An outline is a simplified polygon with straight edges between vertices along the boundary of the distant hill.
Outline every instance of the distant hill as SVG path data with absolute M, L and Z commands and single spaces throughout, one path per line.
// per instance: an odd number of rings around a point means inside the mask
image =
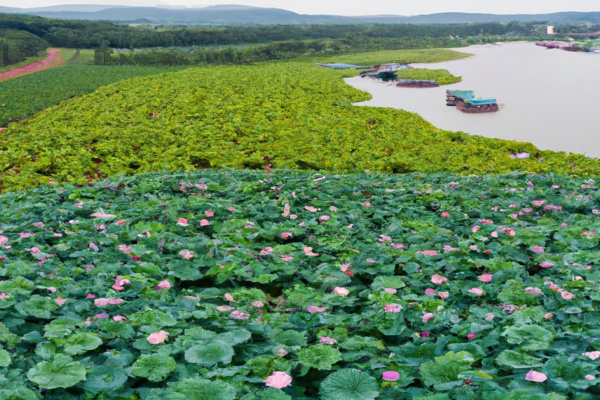
M 546 14 L 513 14 L 509 15 L 464 13 L 442 13 L 411 16 L 389 15 L 363 16 L 307 15 L 276 8 L 265 8 L 237 5 L 222 5 L 199 8 L 106 6 L 100 5 L 63 5 L 50 7 L 28 8 L 0 7 L 1 13 L 22 13 L 51 18 L 112 21 L 116 22 L 147 21 L 164 24 L 173 23 L 202 24 L 255 24 L 266 25 L 279 24 L 283 25 L 304 24 L 368 24 L 372 23 L 395 24 L 399 23 L 432 24 L 531 21 L 546 21 L 552 23 L 582 22 L 593 23 L 600 23 L 600 12 L 565 12 Z

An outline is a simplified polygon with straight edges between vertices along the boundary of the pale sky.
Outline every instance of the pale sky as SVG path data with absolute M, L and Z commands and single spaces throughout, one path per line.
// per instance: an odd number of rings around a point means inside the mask
M 550 13 L 564 11 L 600 11 L 600 0 L 0 0 L 0 6 L 25 8 L 67 4 L 95 4 L 141 6 L 155 6 L 159 5 L 197 7 L 222 4 L 234 4 L 285 9 L 303 14 L 360 15 L 373 15 L 390 14 L 406 16 L 444 12 L 456 12 L 510 14 Z

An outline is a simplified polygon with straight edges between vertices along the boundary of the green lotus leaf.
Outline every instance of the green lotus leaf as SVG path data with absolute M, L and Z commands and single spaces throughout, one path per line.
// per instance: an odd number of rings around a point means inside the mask
M 228 344 L 221 341 L 215 341 L 210 343 L 197 345 L 190 347 L 185 353 L 185 357 L 186 361 L 203 366 L 209 367 L 218 364 L 216 363 L 229 364 L 234 354 L 233 348 Z
M 353 369 L 341 369 L 331 374 L 322 381 L 319 392 L 322 400 L 373 400 L 379 396 L 378 385 L 376 380 L 365 372 Z
M 51 362 L 45 361 L 37 364 L 27 372 L 27 378 L 40 387 L 48 389 L 61 388 L 67 388 L 76 384 L 85 378 L 86 374 L 86 369 L 81 363 L 74 361 L 68 355 L 57 354 Z
M 298 359 L 301 364 L 305 366 L 322 370 L 331 370 L 334 365 L 342 359 L 341 354 L 339 350 L 328 345 L 323 345 L 319 344 L 301 349 L 298 353 Z
M 152 382 L 160 382 L 167 378 L 172 371 L 174 371 L 176 364 L 175 360 L 170 356 L 159 354 L 151 354 L 153 355 L 142 354 L 131 367 L 131 373 L 135 376 L 145 378 Z
M 167 391 L 169 393 L 183 395 L 186 400 L 234 400 L 236 397 L 236 391 L 234 387 L 222 381 L 212 381 L 205 379 L 195 378 L 197 379 L 187 379 L 173 383 Z
M 101 365 L 97 366 L 94 366 L 89 369 L 87 373 L 86 380 L 83 387 L 93 393 L 104 392 L 108 393 L 109 392 L 116 391 L 124 385 L 128 378 L 125 372 L 121 369 L 114 366 L 106 365 Z

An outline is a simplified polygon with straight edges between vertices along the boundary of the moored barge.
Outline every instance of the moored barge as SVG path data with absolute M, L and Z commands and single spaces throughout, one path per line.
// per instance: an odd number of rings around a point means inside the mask
M 481 99 L 477 100 L 473 99 L 468 100 L 460 101 L 456 103 L 456 108 L 461 111 L 467 113 L 481 113 L 494 112 L 499 111 L 499 108 L 496 99 Z
M 402 79 L 398 79 L 398 81 L 396 85 L 398 87 L 411 87 L 418 88 L 435 87 L 439 87 L 438 83 L 434 80 L 422 80 Z
M 457 101 L 462 101 L 472 99 L 474 98 L 474 92 L 470 90 L 446 90 L 446 106 L 456 106 Z

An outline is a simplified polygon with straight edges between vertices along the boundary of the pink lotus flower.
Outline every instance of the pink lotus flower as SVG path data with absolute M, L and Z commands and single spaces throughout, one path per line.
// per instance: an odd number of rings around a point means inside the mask
M 129 285 L 130 285 L 130 280 L 128 279 L 122 279 L 122 276 L 117 276 L 115 280 L 115 284 L 112 287 L 114 290 L 121 291 L 125 289 L 124 286 Z
M 468 292 L 475 294 L 479 296 L 483 295 L 483 290 L 482 290 L 479 288 L 471 288 L 473 289 L 469 289 Z
M 43 227 L 45 224 L 42 222 L 36 222 L 32 224 L 34 227 Z
M 66 301 L 67 300 L 61 297 L 58 297 L 54 299 L 54 301 L 60 308 Z
M 475 233 L 480 230 L 481 227 L 479 226 L 474 226 L 474 228 L 473 226 L 471 230 L 473 234 L 474 233 Z
M 230 306 L 218 306 L 215 308 L 219 311 L 230 311 L 235 309 L 234 307 Z
M 125 322 L 129 320 L 125 317 L 120 315 L 116 315 L 115 317 L 114 315 L 112 319 L 116 322 Z
M 421 333 L 421 337 L 424 338 L 426 338 L 430 336 L 430 333 L 426 331 L 425 331 Z
M 600 351 L 594 351 L 592 352 L 585 352 L 581 354 L 584 356 L 586 356 L 592 360 L 595 360 L 600 357 Z
M 435 284 L 440 285 L 448 281 L 448 279 L 440 275 L 436 274 L 434 274 L 431 278 L 431 282 Z
M 0 293 L 0 300 L 4 300 L 10 298 L 11 296 L 5 293 Z
M 169 334 L 169 333 L 163 330 L 151 334 L 147 337 L 147 341 L 152 344 L 159 344 L 164 343 L 167 338 Z
M 539 264 L 539 266 L 543 268 L 551 268 L 555 265 L 551 262 L 545 261 Z
M 182 226 L 188 226 L 188 219 L 184 218 L 178 218 L 177 223 L 177 225 Z
M 281 215 L 284 217 L 285 217 L 289 216 L 290 212 L 290 206 L 287 202 L 284 206 L 284 211 Z
M 231 206 L 230 206 L 226 209 L 231 212 L 235 212 L 235 208 Z
M 94 252 L 98 252 L 99 250 L 98 246 L 92 242 L 89 242 L 88 246 L 90 246 L 88 247 L 94 251 Z
M 438 295 L 441 299 L 445 299 L 449 297 L 449 292 L 439 292 Z
M 292 237 L 292 233 L 290 232 L 284 232 L 281 234 L 281 238 L 284 239 L 286 239 Z
M 278 389 L 284 388 L 288 386 L 292 383 L 292 379 L 287 373 L 280 371 L 276 371 L 264 380 L 266 386 L 271 387 Z
M 345 297 L 350 293 L 349 290 L 343 287 L 335 287 L 333 291 L 334 294 Z
M 180 254 L 178 255 L 187 260 L 188 260 L 194 257 L 195 253 L 195 252 L 190 250 L 184 249 L 185 250 L 181 250 L 178 254 Z
M 590 374 L 584 376 L 586 377 L 583 377 L 587 380 L 595 380 L 596 378 L 592 375 L 588 375 Z
M 285 357 L 288 353 L 288 351 L 282 348 L 278 350 L 277 355 L 281 357 Z
M 207 220 L 207 219 L 203 219 L 200 221 L 200 225 L 201 227 L 208 226 L 210 225 L 210 221 Z
M 550 319 L 555 315 L 551 313 L 546 313 L 544 316 L 544 317 L 546 320 Z
M 432 318 L 434 318 L 434 314 L 432 313 L 426 313 L 426 314 L 422 316 L 422 320 L 423 322 L 427 322 Z
M 366 201 L 362 204 L 366 207 L 371 207 L 372 205 L 370 201 Z
M 8 242 L 9 239 L 8 238 L 4 236 L 0 236 L 0 246 L 3 245 Z
M 259 307 L 259 308 L 264 306 L 264 303 L 260 301 L 255 301 L 250 304 L 255 307 Z
M 102 212 L 97 212 L 92 214 L 89 216 L 96 218 L 100 218 L 109 219 L 116 218 L 116 215 L 106 213 Z
M 206 210 L 204 213 L 206 217 L 213 217 L 214 215 L 214 211 L 210 210 Z
M 122 299 L 110 298 L 99 298 L 94 300 L 94 304 L 99 307 L 107 306 L 108 305 L 118 305 L 122 303 L 123 301 Z
M 525 380 L 539 383 L 543 382 L 547 380 L 547 376 L 543 373 L 532 370 L 531 370 L 525 375 Z
M 496 316 L 492 313 L 487 313 L 485 319 L 488 321 L 492 321 L 495 317 Z
M 131 253 L 132 249 L 126 245 L 124 244 L 122 244 L 118 246 L 118 249 L 124 253 L 127 254 Z
M 561 297 L 566 300 L 572 300 L 570 299 L 574 298 L 574 294 L 570 292 L 566 291 L 562 291 L 561 293 Z
M 265 255 L 269 254 L 273 252 L 273 248 L 269 247 L 266 247 L 266 248 L 260 251 L 261 256 L 262 255 Z
M 417 251 L 416 253 L 428 256 L 435 256 L 437 255 L 437 251 L 433 250 L 425 250 L 421 251 Z
M 304 246 L 303 250 L 306 256 L 319 256 L 319 253 L 315 253 L 312 251 L 312 247 Z
M 537 207 L 541 206 L 547 202 L 547 200 L 536 200 L 531 202 L 534 206 L 539 206 Z
M 318 211 L 319 209 L 316 208 L 311 206 L 305 206 L 304 208 L 308 211 L 313 212 L 313 213 Z
M 231 312 L 230 317 L 234 318 L 235 319 L 248 319 L 250 316 L 251 315 L 238 310 L 236 310 Z
M 403 249 L 406 247 L 402 244 L 398 244 L 390 243 L 390 246 L 395 248 L 398 249 Z
M 396 313 L 400 312 L 403 308 L 401 305 L 397 304 L 389 304 L 384 307 L 384 310 L 387 312 Z
M 541 290 L 541 289 L 533 287 L 526 287 L 524 290 L 528 293 L 529 293 L 535 296 L 539 296 L 543 294 L 543 293 Z
M 279 257 L 285 261 L 289 261 L 293 260 L 293 257 L 288 255 L 282 255 Z
M 33 248 L 26 249 L 32 254 L 39 254 L 41 253 L 40 249 L 36 247 L 31 247 Z
M 475 333 L 471 333 L 467 335 L 467 339 L 470 340 L 474 339 L 476 336 L 476 334 Z
M 19 233 L 19 235 L 21 238 L 26 238 L 35 236 L 35 234 L 30 232 L 23 232 Z
M 327 221 L 331 218 L 327 215 L 323 215 L 318 218 L 321 221 Z
M 440 215 L 444 218 L 448 218 L 450 215 L 450 213 L 448 212 L 444 212 Z
M 228 301 L 232 302 L 236 302 L 231 294 L 227 293 L 225 293 L 224 298 Z
M 397 293 L 397 289 L 393 288 L 384 288 L 384 291 L 388 293 L 393 294 Z
M 491 281 L 493 277 L 493 275 L 491 274 L 484 274 L 478 277 L 478 279 L 479 281 L 487 283 Z
M 128 221 L 124 220 L 119 220 L 115 222 L 115 226 L 116 225 L 120 226 L 126 223 Z
M 309 306 L 305 309 L 310 313 L 316 313 L 325 312 L 327 308 L 326 307 L 310 306 Z
M 320 338 L 319 343 L 329 344 L 333 344 L 337 343 L 337 341 L 331 337 L 325 336 Z
M 386 381 L 396 381 L 400 378 L 400 374 L 396 371 L 384 371 L 382 375 L 382 379 Z
M 164 280 L 160 282 L 159 283 L 156 288 L 156 289 L 160 291 L 161 290 L 167 290 L 171 288 L 171 285 L 169 281 L 168 280 Z
M 545 247 L 541 246 L 534 246 L 532 250 L 535 253 L 543 253 L 545 249 Z
M 100 313 L 102 314 L 96 314 L 95 317 L 97 319 L 106 319 L 110 316 L 109 315 L 105 313 Z
M 426 294 L 424 295 L 436 295 L 436 290 L 435 290 L 431 288 L 427 288 L 424 293 Z

